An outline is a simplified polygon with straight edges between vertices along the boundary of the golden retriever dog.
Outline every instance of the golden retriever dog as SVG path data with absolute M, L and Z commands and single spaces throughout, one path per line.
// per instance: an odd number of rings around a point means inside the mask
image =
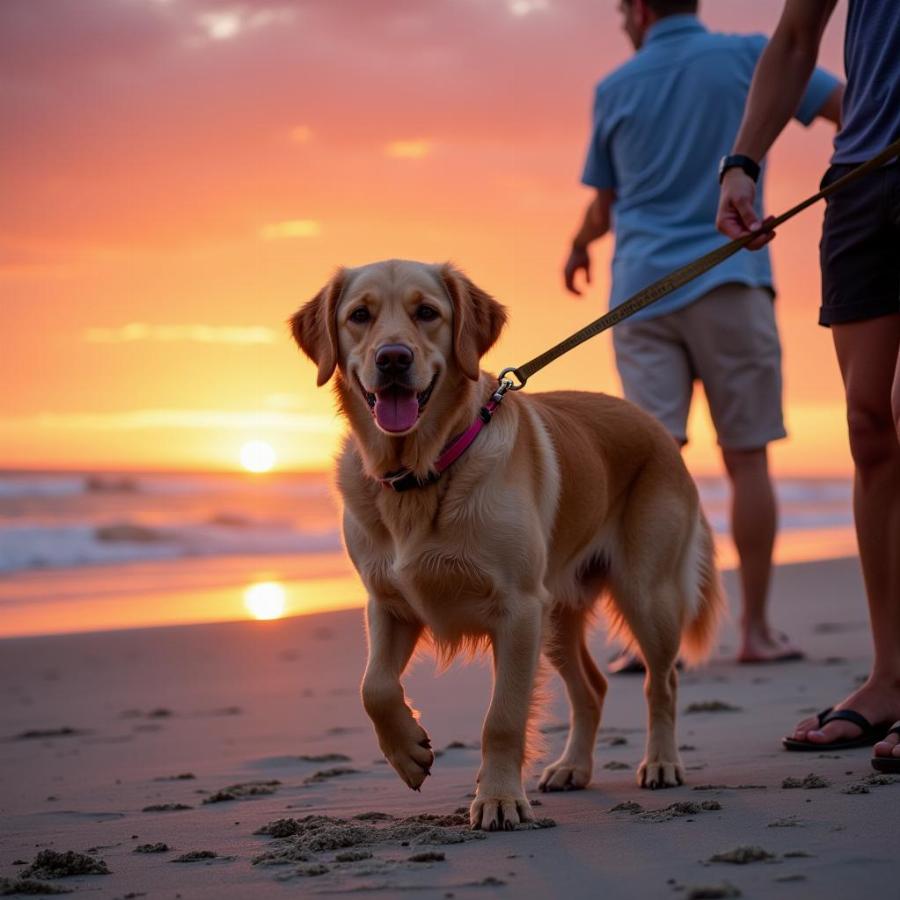
M 677 654 L 696 662 L 708 652 L 722 604 L 711 534 L 677 445 L 659 423 L 622 399 L 586 392 L 508 393 L 467 450 L 436 480 L 435 463 L 444 448 L 476 421 L 498 386 L 495 378 L 479 369 L 480 359 L 497 339 L 506 319 L 505 308 L 453 266 L 391 260 L 341 271 L 290 319 L 294 339 L 318 367 L 318 386 L 334 378 L 335 394 L 351 429 L 338 462 L 337 483 L 344 502 L 343 529 L 347 550 L 367 590 L 368 659 L 360 693 L 385 757 L 408 786 L 418 791 L 435 761 L 429 738 L 404 693 L 400 678 L 421 639 L 428 637 L 444 660 L 460 649 L 489 644 L 493 654 L 493 693 L 482 730 L 482 760 L 469 818 L 474 829 L 510 829 L 534 819 L 523 785 L 529 723 L 542 651 L 562 676 L 571 706 L 571 725 L 563 755 L 544 770 L 538 787 L 549 791 L 586 787 L 591 780 L 593 755 L 607 684 L 587 649 L 585 631 L 592 609 L 603 596 L 615 625 L 638 647 L 647 667 L 648 739 L 636 777 L 644 788 L 680 785 L 684 777 L 675 738 Z M 414 482 L 410 490 L 394 490 L 399 478 Z

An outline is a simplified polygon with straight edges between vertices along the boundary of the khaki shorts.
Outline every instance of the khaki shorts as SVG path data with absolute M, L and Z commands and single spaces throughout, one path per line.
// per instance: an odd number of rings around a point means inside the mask
M 785 436 L 782 408 L 781 348 L 775 321 L 772 294 L 766 289 L 729 282 L 716 288 L 684 308 L 658 318 L 635 322 L 623 321 L 612 330 L 616 361 L 626 398 L 657 418 L 680 443 L 687 443 L 686 426 L 695 380 L 702 382 L 721 447 L 736 450 L 756 449 Z

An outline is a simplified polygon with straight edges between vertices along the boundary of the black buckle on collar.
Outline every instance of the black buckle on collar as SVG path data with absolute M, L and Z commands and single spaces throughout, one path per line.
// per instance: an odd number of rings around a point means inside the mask
M 434 472 L 430 473 L 425 480 L 418 479 L 411 471 L 406 472 L 389 473 L 381 480 L 384 487 L 389 488 L 398 493 L 402 493 L 415 488 L 424 487 L 432 484 L 436 482 L 441 478 L 440 473 Z

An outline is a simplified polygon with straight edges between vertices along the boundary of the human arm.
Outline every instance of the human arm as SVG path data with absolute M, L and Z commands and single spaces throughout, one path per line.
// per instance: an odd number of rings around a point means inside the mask
M 761 161 L 798 107 L 815 66 L 822 35 L 836 4 L 836 0 L 786 0 L 781 19 L 775 32 L 762 54 L 755 72 L 741 126 L 732 153 L 747 156 L 756 161 Z M 716 224 L 721 232 L 732 238 L 737 238 L 759 229 L 760 225 L 754 209 L 756 183 L 739 167 L 728 170 L 723 178 Z M 772 236 L 765 236 L 750 244 L 749 249 L 760 249 Z
M 582 223 L 572 242 L 571 250 L 564 268 L 564 279 L 567 290 L 580 297 L 582 292 L 575 284 L 576 273 L 583 271 L 586 284 L 591 284 L 590 258 L 587 246 L 609 232 L 611 223 L 611 210 L 614 199 L 614 192 L 610 189 L 597 189 L 594 197 L 586 209 Z

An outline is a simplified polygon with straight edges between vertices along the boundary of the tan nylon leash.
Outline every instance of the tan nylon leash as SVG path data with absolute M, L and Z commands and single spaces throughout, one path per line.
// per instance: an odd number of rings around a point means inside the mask
M 769 233 L 811 205 L 828 196 L 841 190 L 861 177 L 900 155 L 900 138 L 877 155 L 781 215 L 767 220 L 758 231 L 725 244 L 651 284 L 605 314 L 522 366 L 504 368 L 500 374 L 500 396 L 508 390 L 520 390 L 532 375 L 565 353 L 681 287 L 719 264 L 742 249 L 762 234 Z M 518 381 L 517 385 L 508 376 L 512 374 Z

